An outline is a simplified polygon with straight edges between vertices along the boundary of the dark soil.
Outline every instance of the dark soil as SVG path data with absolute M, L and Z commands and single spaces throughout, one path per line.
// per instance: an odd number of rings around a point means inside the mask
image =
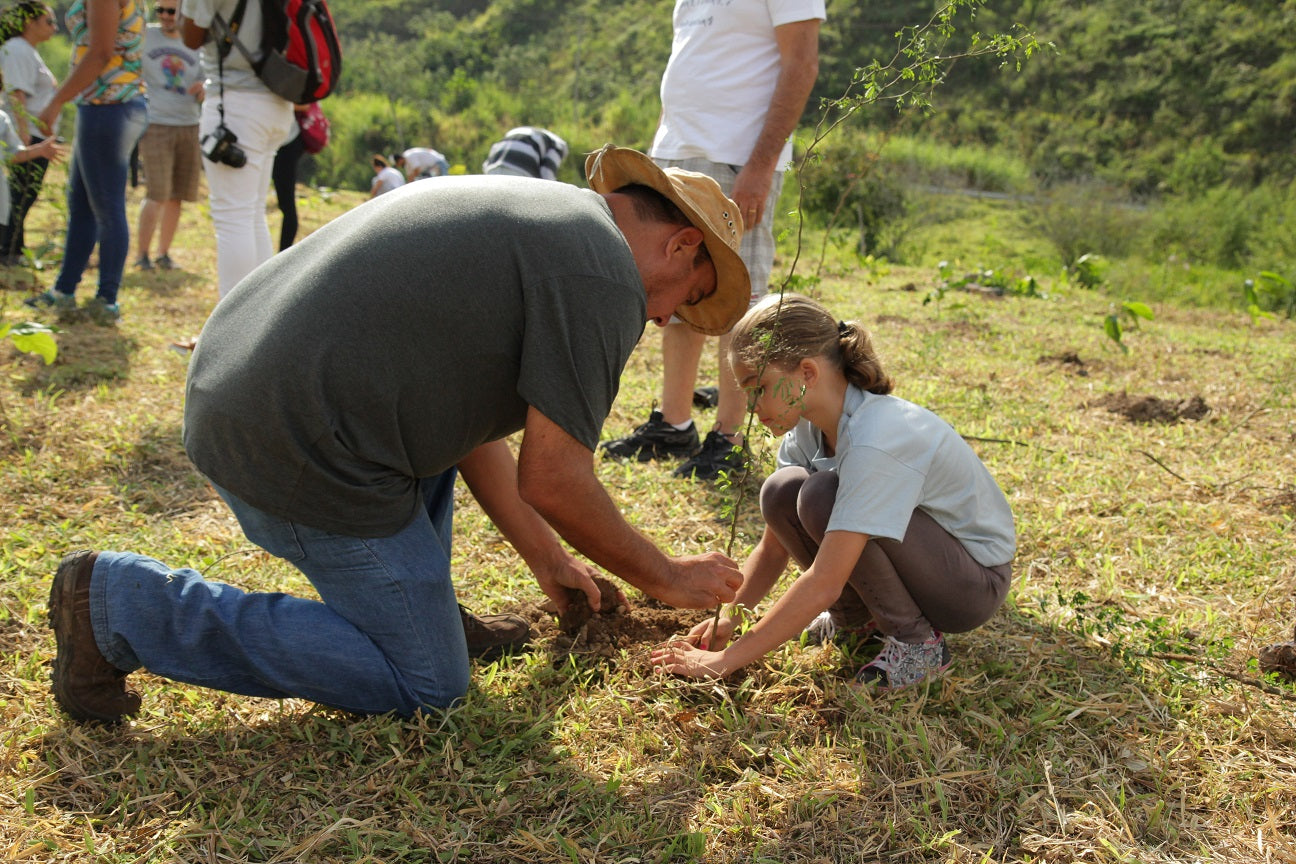
M 557 660 L 571 653 L 609 659 L 618 657 L 623 649 L 643 649 L 645 664 L 647 650 L 687 631 L 707 615 L 705 611 L 676 609 L 651 599 L 644 599 L 628 606 L 617 603 L 617 585 L 596 577 L 602 596 L 600 613 L 591 611 L 583 593 L 569 589 L 570 607 L 559 617 L 551 604 L 529 604 L 515 611 L 530 621 L 533 631 L 533 646 L 548 647 Z
M 1091 404 L 1121 415 L 1132 422 L 1139 423 L 1176 423 L 1188 420 L 1195 421 L 1204 418 L 1211 410 L 1200 395 L 1176 401 L 1166 400 L 1151 396 L 1132 396 L 1123 391 L 1119 394 L 1113 393 L 1102 397 Z
M 1042 364 L 1056 364 L 1066 371 L 1081 377 L 1086 377 L 1090 374 L 1087 366 L 1077 353 L 1072 351 L 1054 355 L 1042 356 L 1038 358 L 1037 363 Z
M 1275 673 L 1289 681 L 1296 681 L 1296 632 L 1293 632 L 1293 642 L 1280 643 L 1263 647 L 1258 653 L 1259 668 L 1262 673 Z

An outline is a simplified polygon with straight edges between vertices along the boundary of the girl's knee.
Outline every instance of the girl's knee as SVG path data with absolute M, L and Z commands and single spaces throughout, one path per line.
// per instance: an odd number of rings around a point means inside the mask
M 795 515 L 798 496 L 802 486 L 810 475 L 805 469 L 799 466 L 787 466 L 777 470 L 766 479 L 762 485 L 759 496 L 761 513 L 767 523 L 777 519 L 786 519 Z

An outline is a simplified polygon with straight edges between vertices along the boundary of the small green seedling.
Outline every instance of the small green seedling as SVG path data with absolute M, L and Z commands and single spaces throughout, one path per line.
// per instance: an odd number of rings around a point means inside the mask
M 1128 329 L 1137 329 L 1139 319 L 1153 320 L 1154 315 L 1150 307 L 1145 303 L 1133 301 L 1125 301 L 1104 319 L 1104 330 L 1107 336 L 1125 353 L 1129 353 L 1129 347 L 1122 341 L 1126 327 L 1122 322 L 1128 322 Z

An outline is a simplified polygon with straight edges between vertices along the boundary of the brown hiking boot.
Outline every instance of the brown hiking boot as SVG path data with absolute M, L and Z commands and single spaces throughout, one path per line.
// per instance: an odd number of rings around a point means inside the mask
M 139 695 L 125 686 L 127 673 L 113 666 L 104 658 L 95 641 L 89 610 L 89 592 L 92 569 L 98 553 L 82 549 L 64 557 L 53 579 L 48 607 L 48 621 L 55 634 L 57 649 L 51 677 L 53 694 L 58 705 L 74 720 L 112 725 L 138 712 L 142 702 Z
M 524 647 L 530 640 L 530 628 L 526 620 L 516 615 L 500 614 L 476 616 L 460 604 L 459 609 L 467 643 L 469 657 L 489 662 L 504 654 Z

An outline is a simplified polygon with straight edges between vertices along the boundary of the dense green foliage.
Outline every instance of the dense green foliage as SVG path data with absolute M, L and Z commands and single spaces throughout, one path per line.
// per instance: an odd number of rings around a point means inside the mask
M 867 117 L 867 124 L 1017 151 L 1040 180 L 1051 182 L 1097 177 L 1143 196 L 1155 192 L 1195 193 L 1227 180 L 1249 183 L 1296 176 L 1296 49 L 1296 2 L 1222 3 L 1217 0 L 1088 0 L 1001 0 L 960 21 L 954 45 L 965 44 L 973 33 L 1008 32 L 1018 23 L 1057 49 L 1031 59 L 1016 75 L 985 59 L 955 64 L 934 98 L 934 111 L 896 116 L 884 102 Z M 601 3 L 542 0 L 368 0 L 335 8 L 347 45 L 347 81 L 338 111 L 356 94 L 371 91 L 413 111 L 408 119 L 393 107 L 382 130 L 396 142 L 431 141 L 473 169 L 497 127 L 523 121 L 552 126 L 582 145 L 605 136 L 636 145 L 650 137 L 658 109 L 656 88 L 669 51 L 670 0 L 611 0 Z M 861 66 L 895 55 L 897 30 L 926 22 L 934 4 L 912 0 L 829 0 L 816 100 L 841 95 Z

